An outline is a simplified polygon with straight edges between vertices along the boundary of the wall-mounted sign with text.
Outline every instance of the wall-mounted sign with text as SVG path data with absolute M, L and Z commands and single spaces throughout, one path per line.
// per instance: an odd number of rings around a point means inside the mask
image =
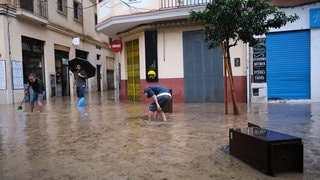
M 310 9 L 310 28 L 320 27 L 320 8 L 312 8 L 314 9 Z
M 253 79 L 254 83 L 262 83 L 266 82 L 266 48 L 264 43 L 259 43 L 253 47 Z

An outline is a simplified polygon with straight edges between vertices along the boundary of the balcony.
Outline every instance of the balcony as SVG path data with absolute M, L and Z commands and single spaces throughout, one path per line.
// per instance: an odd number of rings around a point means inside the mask
M 174 8 L 188 6 L 194 6 L 205 5 L 210 2 L 212 2 L 212 0 L 160 0 L 160 7 L 161 9 L 170 8 Z
M 158 1 L 154 0 L 150 1 L 138 0 L 129 0 L 125 1 L 117 0 L 104 0 L 98 4 L 97 8 L 98 16 L 98 24 L 96 27 L 97 30 L 113 38 L 117 36 L 118 33 L 125 32 L 141 25 L 145 25 L 168 21 L 186 19 L 189 15 L 190 10 L 203 10 L 206 6 L 206 4 L 212 2 L 212 0 L 160 0 Z
M 42 24 L 47 24 L 48 22 L 48 4 L 47 0 L 15 0 L 14 3 L 14 5 L 16 9 L 16 14 L 18 18 L 21 18 L 33 21 L 34 22 Z

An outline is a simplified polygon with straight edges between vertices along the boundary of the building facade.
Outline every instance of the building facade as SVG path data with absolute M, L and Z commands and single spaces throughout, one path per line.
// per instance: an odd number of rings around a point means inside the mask
M 265 60 L 266 66 L 263 71 L 257 71 L 257 73 L 262 72 L 266 78 L 264 82 L 257 82 L 252 84 L 252 90 L 256 92 L 252 97 L 253 101 L 265 102 L 270 101 L 304 100 L 313 101 L 320 101 L 320 95 L 319 91 L 320 87 L 320 75 L 317 69 L 320 65 L 320 54 L 319 50 L 320 44 L 320 2 L 308 0 L 304 1 L 276 1 L 274 0 L 273 3 L 278 6 L 288 15 L 298 14 L 299 18 L 297 21 L 288 24 L 278 29 L 271 29 L 269 33 L 265 35 Z M 261 62 L 257 61 L 255 62 L 258 64 Z
M 73 87 L 73 74 L 68 69 L 68 60 L 79 57 L 87 60 L 96 67 L 96 76 L 87 80 L 87 92 L 103 91 L 114 88 L 114 54 L 109 47 L 109 37 L 97 31 L 95 27 L 97 23 L 97 10 L 95 6 L 96 1 L 64 0 L 58 0 L 54 1 L 48 0 L 0 0 L 0 41 L 0 100 L 1 104 L 10 104 L 20 102 L 23 98 L 28 74 L 32 72 L 36 74 L 45 84 L 46 92 L 46 98 L 65 96 L 72 96 L 76 93 Z
M 193 0 L 162 0 L 154 2 L 135 0 L 120 1 L 116 0 L 100 1 L 97 7 L 98 17 L 98 30 L 114 39 L 122 40 L 123 48 L 119 54 L 120 70 L 120 93 L 121 99 L 146 101 L 141 91 L 147 86 L 153 84 L 162 84 L 172 89 L 174 102 L 223 102 L 223 84 L 224 72 L 220 48 L 208 49 L 201 31 L 202 27 L 198 24 L 191 23 L 187 19 L 191 10 L 203 10 L 210 0 L 197 1 Z M 232 69 L 234 74 L 236 97 L 239 102 L 260 102 L 264 103 L 275 100 L 306 100 L 319 101 L 319 76 L 316 69 L 319 65 L 318 57 L 319 37 L 318 27 L 319 11 L 319 0 L 314 0 L 273 0 L 269 2 L 279 7 L 288 15 L 296 14 L 300 17 L 297 21 L 290 23 L 279 29 L 270 29 L 270 32 L 260 37 L 264 41 L 252 48 L 245 44 L 239 44 L 231 50 Z M 230 87 L 228 87 L 228 97 L 230 93 Z
M 188 21 L 189 12 L 192 10 L 203 10 L 211 0 L 204 0 L 200 1 L 190 0 L 168 0 L 152 1 L 130 0 L 103 0 L 97 5 L 98 21 L 97 30 L 109 36 L 114 40 L 121 40 L 124 48 L 119 52 L 120 72 L 120 98 L 127 100 L 147 101 L 143 94 L 143 89 L 148 86 L 154 84 L 160 84 L 165 86 L 172 90 L 173 98 L 173 102 L 224 102 L 224 81 L 223 62 L 221 48 L 209 49 L 208 48 L 201 30 L 201 25 Z M 236 47 L 231 49 L 232 68 L 235 81 L 237 100 L 240 102 L 247 102 L 247 63 L 246 56 L 248 53 L 247 45 L 240 44 Z

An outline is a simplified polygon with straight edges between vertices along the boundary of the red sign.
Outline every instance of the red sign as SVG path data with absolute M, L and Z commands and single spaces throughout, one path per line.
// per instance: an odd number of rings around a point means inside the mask
M 112 51 L 116 52 L 120 52 L 122 49 L 122 42 L 119 40 L 113 40 L 111 44 L 111 47 Z

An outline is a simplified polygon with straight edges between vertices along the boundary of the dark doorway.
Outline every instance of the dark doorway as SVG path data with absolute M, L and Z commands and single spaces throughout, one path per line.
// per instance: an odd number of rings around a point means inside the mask
M 39 77 L 45 85 L 45 73 L 44 69 L 43 52 L 43 41 L 41 41 L 23 36 L 22 39 L 22 50 L 23 66 L 24 80 L 24 84 L 26 84 L 28 79 L 27 79 L 29 74 L 31 73 L 35 73 L 37 77 Z
M 97 91 L 100 92 L 101 92 L 101 71 L 100 73 L 101 69 L 101 65 L 97 65 L 96 67 L 97 71 L 96 70 L 97 82 Z
M 55 50 L 55 59 L 56 83 L 56 95 L 57 97 L 62 96 L 69 96 L 70 94 L 69 74 L 68 66 L 69 54 L 68 52 L 59 50 Z
M 114 70 L 107 70 L 107 90 L 115 90 L 115 86 L 114 79 L 115 81 L 114 77 L 115 76 L 114 74 Z

